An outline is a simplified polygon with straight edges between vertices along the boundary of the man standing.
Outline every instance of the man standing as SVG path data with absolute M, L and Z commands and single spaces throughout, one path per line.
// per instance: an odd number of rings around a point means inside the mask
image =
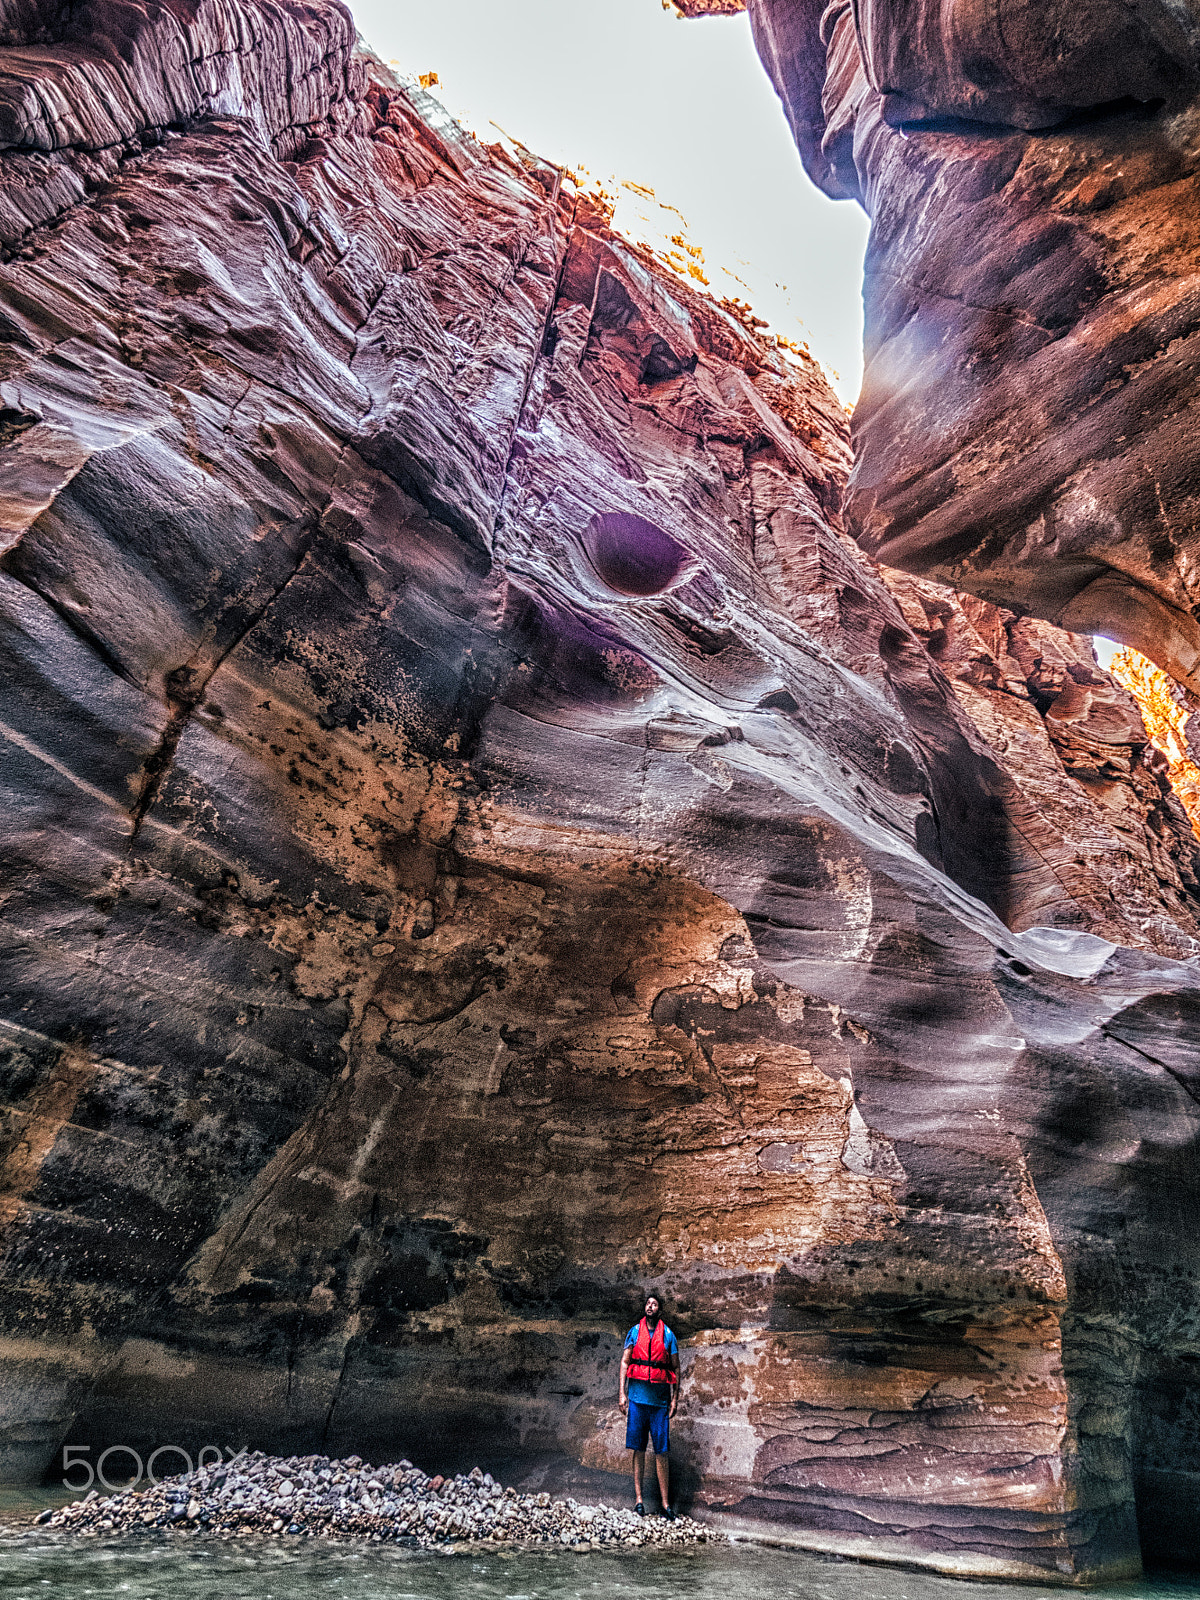
M 668 1476 L 669 1419 L 675 1414 L 679 1391 L 679 1364 L 677 1338 L 661 1319 L 659 1300 L 652 1293 L 645 1301 L 643 1318 L 628 1331 L 620 1369 L 619 1406 L 627 1418 L 626 1447 L 633 1451 L 633 1474 L 637 1514 L 645 1515 L 642 1486 L 646 1444 L 652 1440 L 663 1514 L 671 1522 L 676 1518 L 669 1501 Z

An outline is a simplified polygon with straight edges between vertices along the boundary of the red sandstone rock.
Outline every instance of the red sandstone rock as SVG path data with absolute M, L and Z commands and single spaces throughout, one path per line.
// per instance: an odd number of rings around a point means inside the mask
M 1177 1458 L 1192 1329 L 1177 1286 L 1196 1270 L 1196 1088 L 1194 927 L 1181 822 L 1145 762 L 1128 705 L 1067 640 L 899 581 L 893 594 L 838 525 L 848 450 L 843 412 L 822 380 L 623 242 L 555 170 L 513 145 L 477 146 L 428 98 L 352 52 L 348 16 L 328 3 L 278 10 L 246 0 L 235 9 L 98 12 L 72 37 L 12 42 L 0 62 L 14 104 L 33 70 L 63 132 L 2 156 L 22 207 L 0 275 L 7 549 L 3 564 L 5 1250 L 1 1300 L 4 1472 L 39 1475 L 62 1442 L 306 1445 L 449 1465 L 454 1450 L 616 1464 L 615 1375 L 632 1295 L 650 1281 L 666 1296 L 686 1366 L 676 1459 L 701 1508 L 818 1545 L 994 1575 L 1069 1579 L 1136 1566 L 1132 1476 Z M 100 148 L 115 105 L 130 142 Z M 1098 840 L 1129 858 L 1075 862 Z
M 980 600 L 886 569 L 884 578 L 900 603 L 907 623 L 924 640 L 971 719 L 1013 777 L 1029 806 L 1020 824 L 1030 846 L 1051 870 L 1030 880 L 1030 901 L 1012 906 L 1008 917 L 1012 926 L 1058 925 L 1107 926 L 1123 940 L 1149 941 L 1168 954 L 1188 955 L 1198 934 L 1194 911 L 1200 853 L 1167 776 L 1167 761 L 1150 743 L 1137 703 L 1097 666 L 1090 639 L 1070 635 L 1032 618 L 1019 619 Z
M 692 17 L 708 15 L 732 15 L 742 13 L 745 9 L 744 0 L 669 0 L 674 9 L 683 16 Z
M 784 102 L 809 171 L 832 195 L 862 197 L 874 221 L 866 268 L 866 375 L 854 422 L 856 458 L 848 511 L 853 532 L 881 560 L 1081 633 L 1101 632 L 1133 645 L 1194 690 L 1200 687 L 1200 626 L 1196 619 L 1195 370 L 1195 114 L 1198 31 L 1190 7 L 1107 5 L 975 8 L 966 5 L 818 4 L 813 0 L 755 0 L 750 9 L 759 46 Z

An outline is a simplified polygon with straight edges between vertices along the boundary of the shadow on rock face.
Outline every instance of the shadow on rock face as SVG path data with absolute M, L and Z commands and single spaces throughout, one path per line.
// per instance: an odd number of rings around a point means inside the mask
M 592 519 L 583 535 L 583 545 L 596 572 L 608 587 L 621 594 L 644 597 L 662 593 L 678 581 L 689 561 L 688 552 L 679 542 L 644 518 L 628 513 L 617 512 L 600 515 Z
M 1088 110 L 1155 101 L 1183 102 L 1197 87 L 1197 21 L 1182 8 L 1155 1 L 1133 8 L 1112 0 L 1031 6 L 1016 0 L 985 6 L 962 0 L 912 6 L 895 0 L 862 0 L 853 15 L 869 85 L 882 96 L 884 119 L 893 126 L 937 118 L 1027 129 L 1047 128 Z
M 1200 245 L 1196 125 L 1200 112 L 1200 18 L 1194 5 L 1069 4 L 865 3 L 856 6 L 750 0 L 756 36 L 813 177 L 833 195 L 861 197 L 874 221 L 866 265 L 866 371 L 854 421 L 856 457 L 848 504 L 851 527 L 866 548 L 886 562 L 1075 631 L 1101 633 L 1136 647 L 1193 691 L 1200 692 L 1200 605 L 1193 570 L 1200 517 L 1200 460 L 1192 417 L 1200 387 L 1199 330 L 1193 285 Z
M 6 477 L 0 615 L 3 858 L 0 1472 L 37 1477 L 71 1445 L 234 1445 L 449 1458 L 463 1445 L 625 1469 L 615 1384 L 634 1291 L 663 1293 L 683 1342 L 680 1480 L 702 1506 L 835 1549 L 1044 1581 L 1132 1570 L 1132 1425 L 1130 1391 L 1151 1353 L 1183 1372 L 1190 1328 L 1161 1316 L 1200 1248 L 1191 1213 L 1200 1110 L 1170 1066 L 1189 1019 L 1200 925 L 1185 835 L 1123 700 L 1080 641 L 873 567 L 841 527 L 847 421 L 818 369 L 616 236 L 594 198 L 511 142 L 482 146 L 357 47 L 343 6 L 235 0 L 193 37 L 184 7 L 121 8 L 110 34 L 0 50 L 1 103 L 21 106 L 23 145 L 0 151 Z M 1039 349 L 1071 322 L 1032 227 L 1021 260 L 1043 316 L 999 318 L 994 351 Z M 1102 272 L 1065 223 L 1052 245 L 1091 284 Z

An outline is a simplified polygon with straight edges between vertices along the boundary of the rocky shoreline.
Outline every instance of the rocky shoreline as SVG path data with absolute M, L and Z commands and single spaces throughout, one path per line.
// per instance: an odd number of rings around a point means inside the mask
M 726 1542 L 723 1535 L 683 1515 L 672 1521 L 658 1512 L 639 1517 L 634 1510 L 552 1499 L 548 1493 L 526 1494 L 500 1484 L 477 1467 L 468 1474 L 429 1477 L 407 1460 L 373 1468 L 354 1455 L 341 1461 L 314 1455 L 280 1458 L 257 1452 L 238 1456 L 230 1462 L 164 1480 L 147 1490 L 125 1490 L 102 1498 L 96 1491 L 66 1507 L 43 1512 L 37 1523 L 91 1537 L 143 1530 L 190 1536 L 251 1536 L 393 1541 L 415 1548 L 445 1548 L 455 1542 L 553 1546 L 572 1550 Z

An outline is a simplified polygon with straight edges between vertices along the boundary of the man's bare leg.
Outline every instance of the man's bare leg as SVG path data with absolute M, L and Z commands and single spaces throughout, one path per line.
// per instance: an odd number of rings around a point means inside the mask
M 669 1506 L 669 1498 L 668 1482 L 669 1476 L 669 1456 L 665 1453 L 660 1454 L 656 1452 L 654 1457 L 662 1506 L 664 1510 Z
M 633 1452 L 633 1476 L 635 1492 L 635 1503 L 641 1503 L 643 1499 L 642 1485 L 643 1481 L 643 1471 L 645 1456 L 645 1449 Z

